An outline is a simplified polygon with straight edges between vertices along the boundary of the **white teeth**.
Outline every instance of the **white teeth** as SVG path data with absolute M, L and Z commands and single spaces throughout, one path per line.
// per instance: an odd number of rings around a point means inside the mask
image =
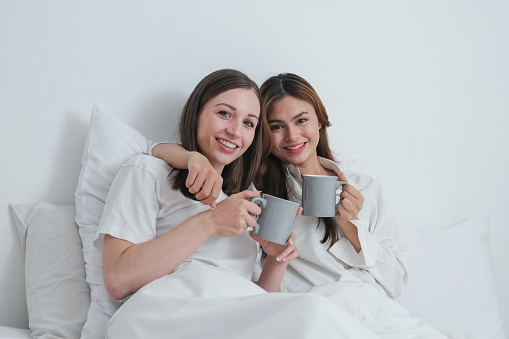
M 294 150 L 299 148 L 303 146 L 305 144 L 303 143 L 299 144 L 295 146 L 291 147 L 289 146 L 284 148 L 291 150 Z
M 238 146 L 225 140 L 221 139 L 217 139 L 220 143 L 229 148 L 234 149 L 238 147 Z

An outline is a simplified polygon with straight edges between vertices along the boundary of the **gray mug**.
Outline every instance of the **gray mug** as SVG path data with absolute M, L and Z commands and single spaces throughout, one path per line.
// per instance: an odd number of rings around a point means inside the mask
M 265 240 L 283 245 L 286 245 L 291 233 L 296 215 L 300 204 L 287 200 L 283 199 L 263 193 L 249 200 L 258 205 L 262 211 L 258 216 L 254 216 L 257 222 L 253 230 L 253 235 L 257 237 Z
M 302 205 L 303 209 L 302 214 L 307 216 L 322 217 L 334 217 L 337 211 L 337 208 L 340 202 L 337 202 L 337 191 L 340 186 L 349 183 L 342 181 L 338 181 L 338 176 L 316 175 L 302 175 Z

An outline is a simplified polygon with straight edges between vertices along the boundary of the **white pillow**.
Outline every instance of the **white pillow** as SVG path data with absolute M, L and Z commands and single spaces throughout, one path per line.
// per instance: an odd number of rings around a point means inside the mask
M 82 158 L 82 166 L 75 195 L 76 207 L 76 221 L 80 228 L 80 235 L 84 241 L 94 236 L 103 212 L 104 204 L 112 182 L 120 168 L 130 157 L 139 153 L 146 153 L 150 151 L 151 142 L 137 131 L 108 113 L 106 109 L 99 104 L 95 104 L 93 108 L 89 128 Z M 84 256 L 86 264 L 87 281 L 92 284 L 103 284 L 102 269 L 102 255 L 89 241 L 84 242 Z
M 484 213 L 446 229 L 429 231 L 416 230 L 408 231 L 407 255 L 410 278 L 408 286 L 402 296 L 397 299 L 413 315 L 423 319 L 440 331 L 453 334 L 476 334 L 484 338 L 505 338 L 491 254 L 489 232 L 490 225 L 488 215 Z
M 87 319 L 82 332 L 82 339 L 93 338 L 104 338 L 107 323 L 121 303 L 111 298 L 105 289 L 102 272 L 102 251 L 95 248 L 92 242 L 101 218 L 105 202 L 112 182 L 123 163 L 133 156 L 140 153 L 149 153 L 153 143 L 134 129 L 119 120 L 107 112 L 105 108 L 96 103 L 93 108 L 87 137 L 82 158 L 82 166 L 75 195 L 76 207 L 76 222 L 79 226 L 79 231 L 83 244 L 83 252 L 86 265 L 86 277 L 91 289 L 91 304 Z
M 30 339 L 31 337 L 31 331 L 29 330 L 14 328 L 12 327 L 0 326 L 0 339 Z
M 75 221 L 75 207 L 71 205 L 56 205 L 45 202 L 37 203 L 11 204 L 15 222 L 19 234 L 25 260 L 25 278 L 29 324 L 33 336 L 68 338 L 79 338 L 82 327 L 85 321 L 90 304 L 90 290 L 85 278 L 85 268 L 81 241 Z

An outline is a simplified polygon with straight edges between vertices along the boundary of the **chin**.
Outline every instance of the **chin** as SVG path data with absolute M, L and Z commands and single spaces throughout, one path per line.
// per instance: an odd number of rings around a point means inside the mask
M 274 154 L 275 157 L 279 159 L 279 160 L 289 164 L 298 165 L 303 162 L 300 160 L 303 158 L 299 155 L 295 155 L 281 154 Z
M 232 163 L 239 158 L 241 157 L 240 156 L 236 157 L 233 157 L 225 159 L 226 158 L 218 159 L 218 163 L 220 163 L 224 166 L 226 166 Z

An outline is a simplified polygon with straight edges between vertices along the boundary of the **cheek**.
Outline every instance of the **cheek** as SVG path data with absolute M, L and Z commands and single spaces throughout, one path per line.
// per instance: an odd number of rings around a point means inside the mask
M 248 143 L 248 146 L 252 144 L 254 140 L 255 136 L 255 133 L 253 133 L 249 135 L 247 139 Z
M 247 147 L 251 145 L 255 137 L 255 132 L 257 132 L 253 129 L 254 130 L 250 130 L 245 133 L 244 132 L 243 140 L 244 138 L 244 143 L 246 146 Z
M 315 142 L 319 142 L 318 141 L 320 137 L 320 129 L 318 128 L 310 128 L 307 130 L 307 134 L 312 138 L 310 139 L 314 139 Z
M 206 124 L 200 124 L 197 129 L 197 133 L 198 139 L 203 139 L 206 134 L 207 136 L 207 129 Z
M 285 138 L 285 133 L 283 129 L 279 129 L 281 130 L 270 131 L 270 134 L 273 141 L 276 145 L 282 142 Z
M 320 130 L 316 130 L 315 135 L 316 142 L 318 142 L 320 138 Z
M 271 133 L 271 137 L 273 142 L 273 148 L 277 149 L 278 148 L 282 138 L 281 137 L 280 133 Z
M 211 126 L 206 123 L 203 123 L 198 126 L 197 132 L 197 136 L 198 148 L 199 146 L 202 150 L 204 146 L 205 147 L 210 144 L 214 134 L 214 130 L 210 128 Z
M 198 119 L 196 129 L 196 134 L 198 139 L 202 138 L 205 133 L 206 135 L 207 123 L 202 121 L 204 119 L 200 116 Z

